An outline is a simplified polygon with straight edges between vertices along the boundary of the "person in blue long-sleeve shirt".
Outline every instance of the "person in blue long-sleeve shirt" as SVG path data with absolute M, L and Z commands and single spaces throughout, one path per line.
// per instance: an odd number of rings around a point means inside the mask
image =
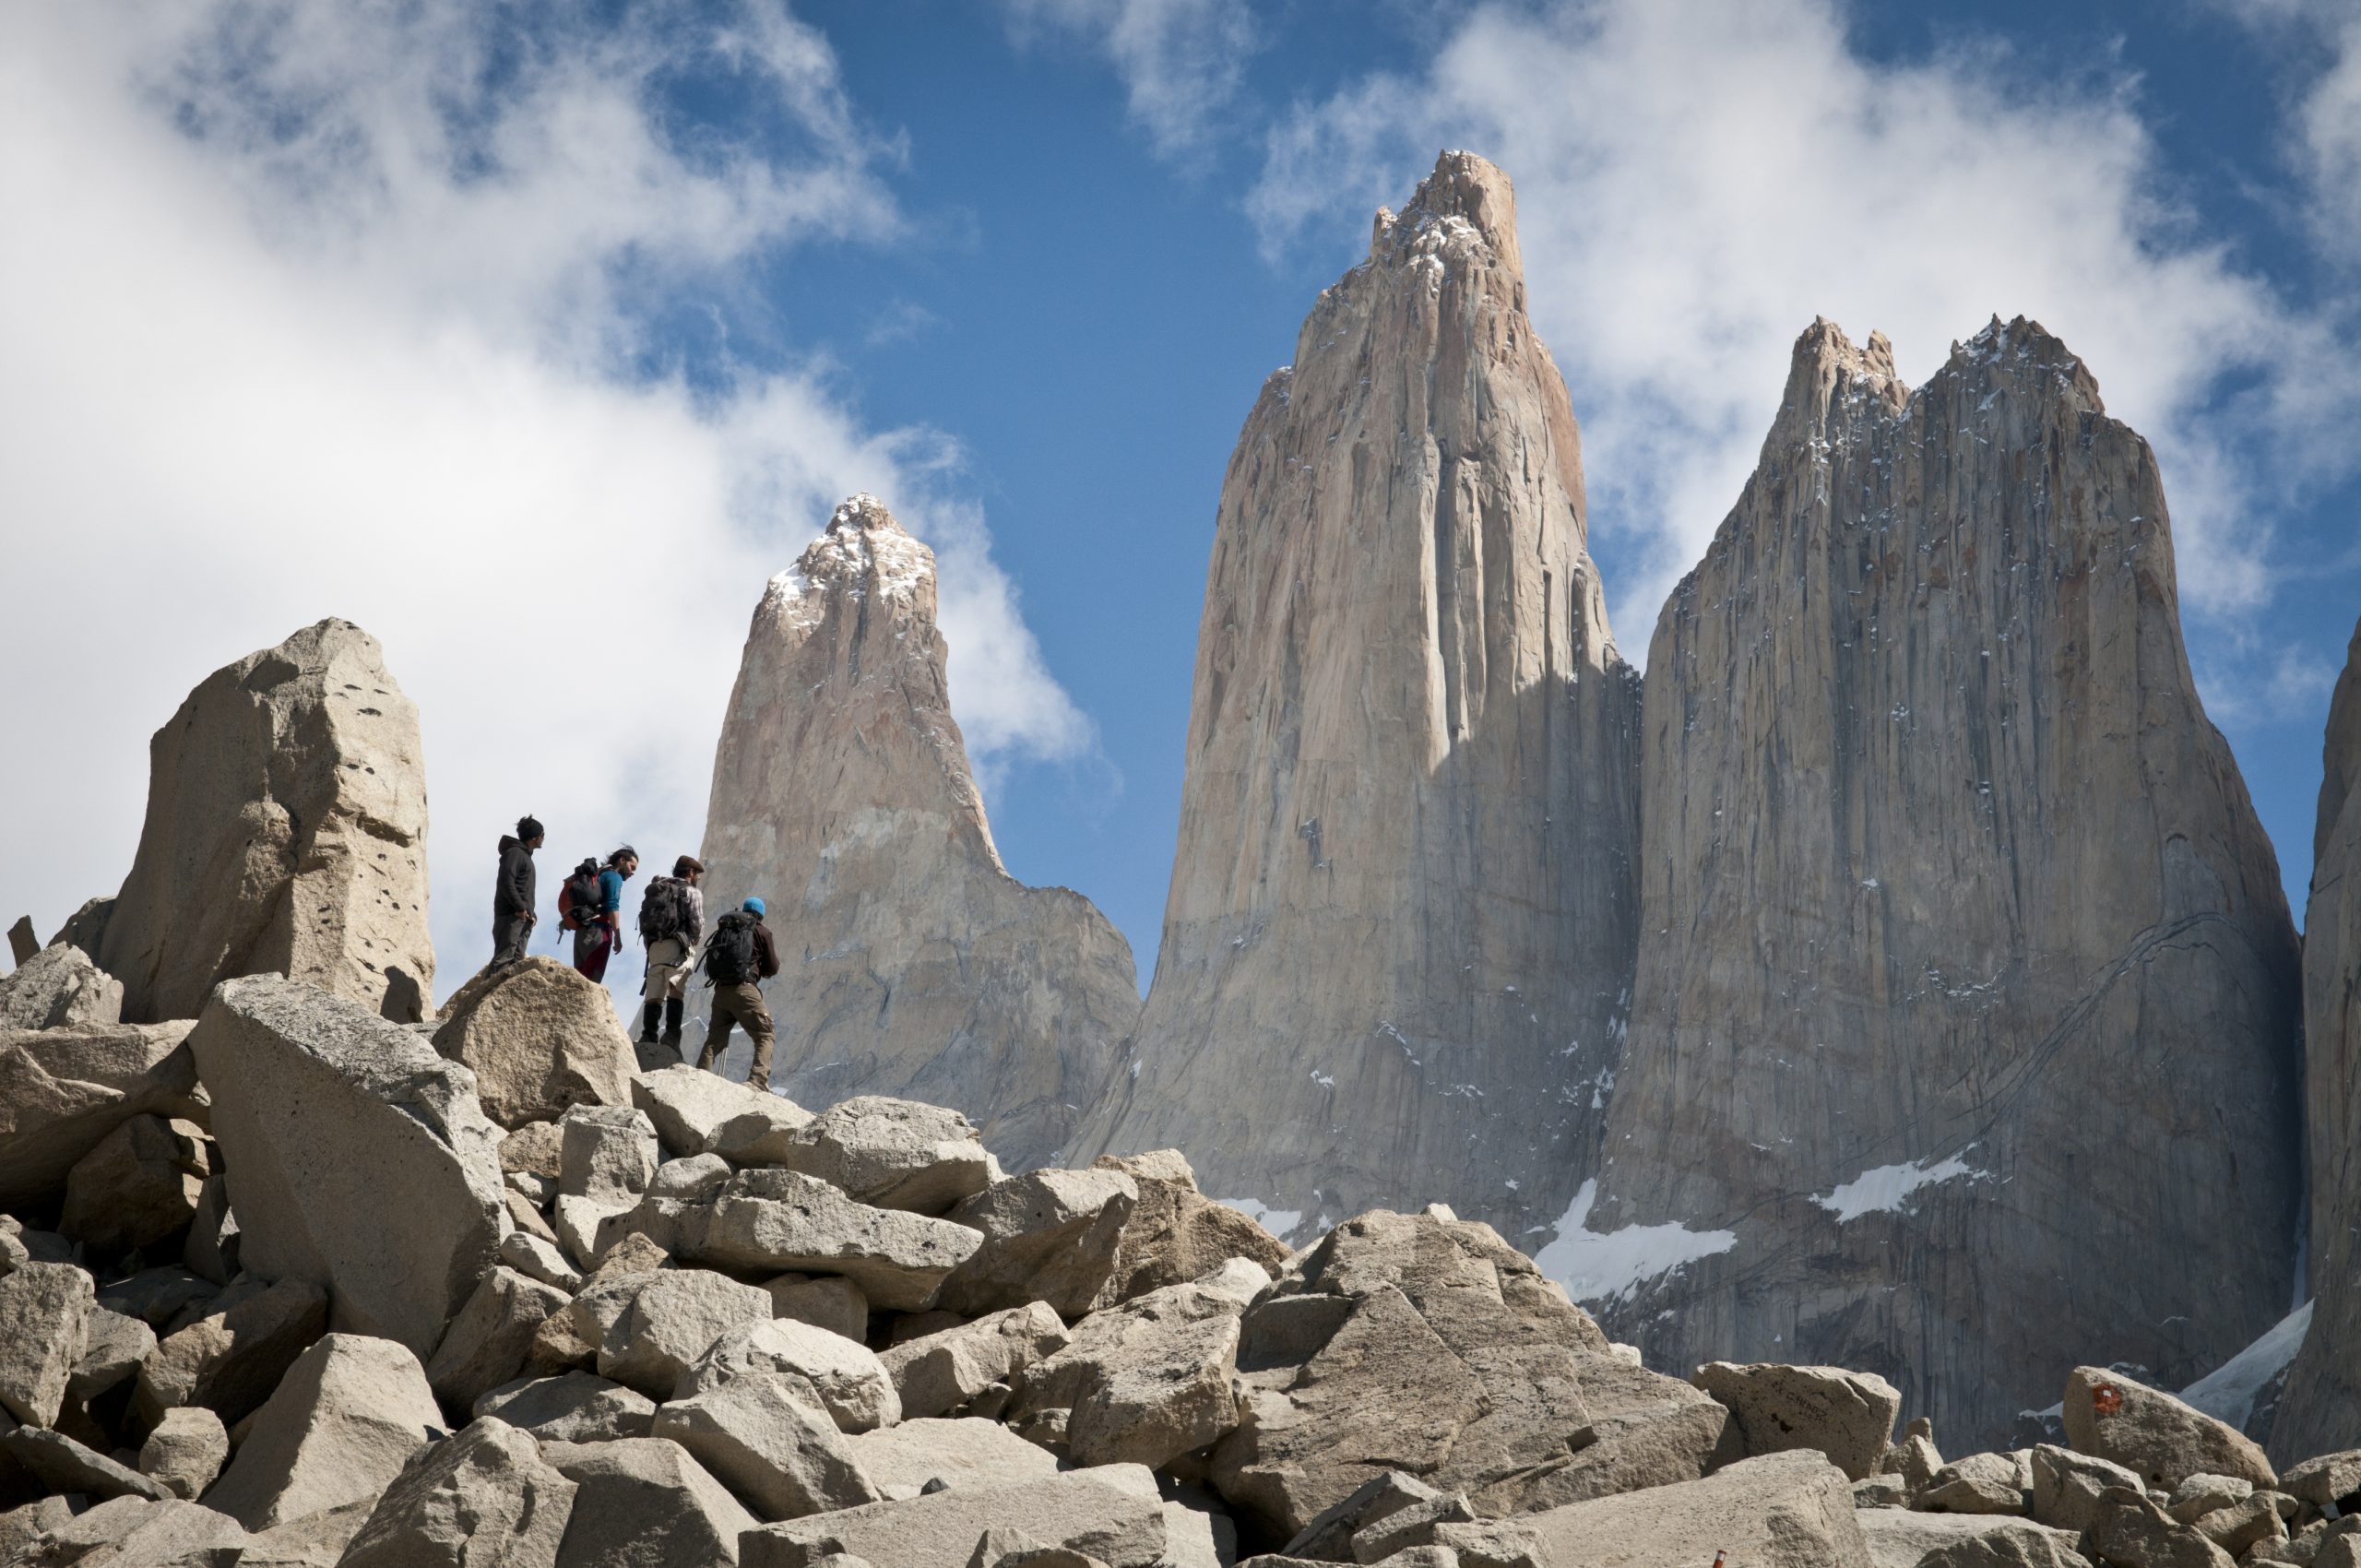
M 601 983 L 611 956 L 622 946 L 621 914 L 623 884 L 635 873 L 639 861 L 635 849 L 626 844 L 612 853 L 599 874 L 599 903 L 596 917 L 583 922 L 576 932 L 575 968 L 592 981 Z

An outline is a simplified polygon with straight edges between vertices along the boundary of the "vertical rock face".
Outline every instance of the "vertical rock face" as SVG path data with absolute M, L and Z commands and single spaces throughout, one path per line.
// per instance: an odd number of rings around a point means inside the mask
M 405 1023 L 420 1018 L 432 993 L 433 962 L 427 916 L 427 809 L 417 710 L 386 671 L 378 644 L 357 626 L 328 619 L 212 674 L 152 738 L 149 800 L 134 868 L 103 920 L 93 957 L 124 985 L 123 1018 L 136 1023 L 196 1017 L 215 983 L 235 976 L 275 972 L 351 999 Z
M 2018 1411 L 2050 1405 L 2078 1355 L 2136 1363 L 2175 1387 L 2240 1348 L 2287 1310 L 2301 1180 L 2293 1013 L 2296 948 L 2274 861 L 2227 748 L 2201 708 L 2181 644 L 2165 502 L 2147 444 L 2105 413 L 2093 376 L 2055 338 L 2025 320 L 1988 327 L 1914 394 L 1900 384 L 1882 337 L 1858 350 L 1825 321 L 1802 335 L 1780 413 L 1739 503 L 1659 619 L 1645 682 L 1642 943 L 1629 1043 L 1586 1232 L 1559 1242 L 1613 1264 L 1572 1286 L 1662 1365 L 1727 1360 L 1832 1362 L 1880 1372 L 1969 1446 L 2004 1436 Z
M 1206 1192 L 1261 1202 L 1276 1228 L 1440 1199 L 1504 1225 L 1556 1216 L 1591 1148 L 1619 1039 L 1635 936 L 1637 680 L 1614 649 L 1586 541 L 1579 438 L 1561 377 L 1527 318 L 1509 180 L 1482 159 L 1448 152 L 1400 216 L 1380 213 L 1369 258 L 1324 292 L 1300 331 L 1295 364 L 1267 380 L 1225 475 L 1200 634 L 1178 852 L 1154 986 L 1135 1049 L 1085 1142 L 1127 1151 L 1180 1144 L 1200 1162 Z
M 2361 627 L 2356 627 L 2346 667 L 2333 695 L 2324 752 L 2324 780 L 2319 806 L 2303 962 L 2311 1209 L 2309 1274 L 2316 1293 L 2312 1325 L 2287 1378 L 2287 1392 L 2272 1431 L 2273 1453 L 2292 1459 L 2361 1443 L 2361 1241 L 2355 1232 L 2361 1224 Z
M 775 1081 L 791 1099 L 816 1106 L 874 1092 L 956 1106 L 976 1119 L 991 1148 L 1014 1168 L 1042 1163 L 1065 1148 L 1076 1111 L 1097 1094 L 1140 1008 L 1132 956 L 1125 941 L 1086 898 L 1065 889 L 1026 887 L 1002 867 L 948 702 L 932 555 L 870 496 L 848 500 L 794 567 L 772 579 L 756 610 L 718 751 L 705 845 L 708 921 L 752 894 L 765 898 L 784 972 L 765 991 L 779 1030 Z

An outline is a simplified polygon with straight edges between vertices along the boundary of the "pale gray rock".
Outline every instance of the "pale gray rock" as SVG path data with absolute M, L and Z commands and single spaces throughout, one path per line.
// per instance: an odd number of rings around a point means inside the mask
M 854 1340 L 866 1340 L 870 1311 L 868 1299 L 854 1281 L 839 1277 L 810 1277 L 789 1274 L 765 1282 L 763 1288 L 772 1296 L 774 1315 L 810 1324 Z
M 1551 1509 L 1518 1520 L 1542 1542 L 1542 1561 L 1553 1568 L 1639 1568 L 1672 1562 L 1707 1564 L 1722 1550 L 1745 1568 L 1873 1568 L 1859 1520 L 1884 1518 L 1882 1513 L 1856 1516 L 1844 1474 L 1815 1452 L 1793 1451 L 1741 1461 L 1702 1479 L 1658 1486 Z
M 2341 1507 L 2344 1500 L 2361 1492 L 2361 1448 L 2319 1455 L 2293 1466 L 2281 1476 L 2281 1490 L 2321 1510 L 2332 1503 Z
M 1322 293 L 1297 339 L 1293 363 L 1267 379 L 1224 474 L 1198 643 L 1175 865 L 1151 994 L 1134 1044 L 1074 1145 L 1081 1153 L 1182 1146 L 1202 1165 L 1206 1191 L 1312 1218 L 1447 1200 L 1515 1235 L 1562 1214 L 1594 1158 L 1638 940 L 1638 678 L 1616 651 L 1587 540 L 1580 438 L 1561 376 L 1529 320 L 1510 181 L 1480 157 L 1445 153 L 1400 214 L 1380 213 L 1367 259 Z
M 657 1277 L 662 1254 L 638 1238 L 627 1241 L 588 1278 L 565 1309 L 544 1321 L 529 1357 L 536 1370 L 546 1371 L 594 1367 L 608 1336 L 641 1290 Z
M 2080 1533 L 2052 1528 L 2008 1515 L 1926 1513 L 1902 1510 L 1883 1510 L 1859 1515 L 1858 1522 L 1874 1568 L 1917 1568 L 1922 1562 L 1949 1562 L 1960 1568 L 2012 1568 L 2021 1562 L 2045 1568 L 2083 1568 L 2075 1550 Z
M 645 1113 L 627 1105 L 578 1105 L 567 1111 L 559 1123 L 561 1142 L 559 1191 L 562 1195 L 587 1198 L 601 1204 L 631 1205 L 646 1193 L 658 1164 L 658 1140 L 653 1123 Z
M 646 1195 L 682 1202 L 702 1202 L 716 1196 L 733 1172 L 730 1161 L 716 1153 L 669 1159 L 657 1166 L 647 1183 Z
M 66 1384 L 67 1399 L 83 1404 L 135 1377 L 159 1344 L 154 1331 L 142 1320 L 113 1311 L 102 1305 L 93 1305 L 86 1322 L 83 1347 Z
M 891 1346 L 879 1358 L 897 1389 L 905 1418 L 946 1416 L 961 1409 L 989 1388 L 1008 1383 L 1026 1368 L 1068 1345 L 1071 1336 L 1059 1314 L 1045 1302 L 1036 1301 Z
M 764 1519 L 787 1519 L 874 1503 L 883 1497 L 862 1471 L 835 1420 L 810 1395 L 809 1385 L 792 1378 L 753 1373 L 709 1385 L 658 1407 L 654 1419 L 653 1434 L 677 1443 Z
M 918 1418 L 849 1437 L 847 1443 L 856 1462 L 884 1500 L 900 1501 L 919 1496 L 933 1482 L 951 1489 L 1003 1486 L 1042 1479 L 1059 1473 L 1062 1466 L 1050 1452 L 1020 1437 L 996 1420 L 970 1418 L 949 1419 Z
M 2063 1397 L 2063 1418 L 2069 1441 L 2076 1450 L 2112 1460 L 2138 1473 L 2149 1486 L 2170 1491 L 2193 1474 L 2203 1473 L 2241 1478 L 2258 1487 L 2276 1489 L 2277 1478 L 2262 1450 L 2237 1430 L 2161 1392 L 2112 1371 L 2086 1366 L 2072 1369 Z
M 2023 1515 L 2028 1512 L 2032 1476 L 2029 1453 L 1981 1453 L 1963 1457 L 1943 1467 L 1914 1495 L 1911 1507 L 1921 1512 L 1976 1515 Z
M 30 1549 L 43 1537 L 71 1522 L 75 1516 L 64 1495 L 50 1495 L 0 1513 L 0 1562 L 20 1566 L 36 1561 Z
M 525 1276 L 569 1293 L 580 1289 L 584 1278 L 552 1242 L 518 1229 L 502 1241 L 499 1254 L 502 1263 Z
M 1352 1541 L 1361 1530 L 1410 1508 L 1443 1500 L 1447 1494 L 1402 1471 L 1383 1471 L 1370 1478 L 1349 1495 L 1322 1511 L 1287 1541 L 1282 1555 L 1292 1560 L 1352 1562 Z
M 627 1387 L 588 1372 L 574 1372 L 550 1377 L 521 1379 L 490 1391 L 476 1400 L 471 1413 L 477 1418 L 494 1417 L 544 1442 L 579 1443 L 649 1435 L 657 1402 Z
M 33 1032 L 0 1033 L 0 1207 L 18 1208 L 62 1194 L 71 1168 L 122 1123 L 139 1114 L 188 1115 L 203 1111 L 196 1063 L 184 1045 L 192 1025 L 176 1022 L 153 1026 L 93 1026 Z
M 784 970 L 768 990 L 779 1033 L 774 1079 L 792 1099 L 821 1105 L 874 1093 L 967 1109 L 980 1120 L 985 1140 L 1019 1168 L 1047 1162 L 1067 1146 L 1077 1108 L 1093 1102 L 1140 1011 L 1132 956 L 1124 939 L 1085 897 L 1063 888 L 1030 888 L 1010 877 L 999 859 L 949 702 L 932 555 L 872 496 L 848 498 L 794 565 L 772 579 L 755 609 L 717 752 L 704 851 L 708 909 L 728 909 L 753 893 L 765 897 Z
M 1139 1182 L 1120 1170 L 1031 1170 L 996 1183 L 953 1209 L 951 1218 L 981 1237 L 944 1286 L 941 1302 L 948 1310 L 974 1316 L 1042 1300 L 1070 1321 L 1098 1305 L 1119 1264 L 1122 1233 L 1139 1200 Z
M 1094 1309 L 1126 1301 L 1154 1290 L 1203 1278 L 1232 1259 L 1244 1260 L 1275 1276 L 1293 1255 L 1287 1245 L 1241 1212 L 1200 1195 L 1185 1162 L 1180 1163 L 1178 1181 L 1156 1174 L 1160 1158 L 1178 1158 L 1169 1149 L 1139 1159 L 1103 1156 L 1095 1165 L 1122 1169 L 1137 1184 L 1137 1196 L 1118 1234 L 1113 1265 L 1094 1301 Z
M 54 1528 L 10 1568 L 53 1568 L 71 1562 L 81 1568 L 227 1568 L 245 1561 L 246 1532 L 214 1510 L 174 1499 L 151 1499 L 125 1496 L 105 1503 Z
M 1828 1367 L 1712 1362 L 1697 1370 L 1691 1382 L 1729 1408 L 1743 1458 L 1805 1447 L 1820 1451 L 1857 1482 L 1874 1473 L 1887 1454 L 1900 1404 L 1900 1393 L 1880 1377 Z
M 714 1153 L 736 1158 L 736 1151 L 787 1135 L 812 1120 L 811 1113 L 782 1096 L 763 1091 L 684 1063 L 635 1075 L 631 1084 L 631 1103 L 649 1115 L 667 1152 L 675 1158 Z M 727 909 L 708 898 L 708 908 Z
M 162 1484 L 61 1432 L 23 1425 L 0 1436 L 0 1454 L 37 1479 L 46 1491 L 65 1493 L 81 1493 L 96 1499 L 133 1498 L 154 1502 L 171 1501 L 172 1494 Z
M 346 1000 L 286 980 L 258 977 L 225 982 L 208 1002 L 189 1046 L 217 1102 L 213 1121 L 241 1228 L 241 1256 L 247 1268 L 267 1278 L 309 1280 L 330 1288 L 336 1327 L 399 1340 L 421 1357 L 432 1352 L 450 1319 L 493 1263 L 506 1218 L 498 1154 L 501 1134 L 479 1108 L 470 1072 L 438 1056 L 416 1033 L 386 1022 Z
M 584 1269 L 595 1269 L 614 1240 L 619 1240 L 623 1232 L 617 1231 L 602 1241 L 601 1232 L 618 1218 L 634 1212 L 638 1206 L 563 1194 L 555 1199 L 552 1208 L 552 1227 L 558 1241 L 567 1254 Z M 675 1249 L 665 1241 L 656 1243 L 669 1253 Z M 667 1240 L 677 1242 L 677 1236 Z
M 163 1487 L 173 1497 L 193 1501 L 202 1495 L 219 1475 L 231 1453 L 227 1428 L 216 1413 L 200 1406 L 171 1409 L 148 1436 L 139 1452 L 137 1469 Z
M 469 1409 L 481 1395 L 514 1379 L 522 1369 L 542 1322 L 571 1304 L 566 1291 L 504 1266 L 491 1269 L 451 1323 L 425 1366 L 429 1384 L 439 1399 L 454 1408 Z
M 1085 1469 L 1036 1480 L 989 1488 L 952 1488 L 906 1501 L 894 1501 L 764 1526 L 742 1537 L 740 1561 L 744 1568 L 810 1568 L 832 1551 L 900 1568 L 967 1568 L 987 1529 L 1004 1528 L 1039 1543 L 1084 1552 L 1112 1568 L 1157 1568 L 1168 1546 L 1165 1520 L 1153 1475 L 1143 1467 L 1125 1465 Z
M 752 1376 L 783 1380 L 800 1388 L 843 1432 L 861 1432 L 895 1424 L 904 1417 L 896 1384 L 877 1355 L 857 1341 L 792 1319 L 750 1321 L 724 1331 L 681 1375 L 671 1394 L 678 1400 Z
M 499 1145 L 500 1164 L 504 1176 L 527 1175 L 545 1179 L 554 1183 L 561 1174 L 564 1136 L 560 1124 L 554 1120 L 528 1122 L 505 1133 Z
M 2101 1500 L 2098 1514 L 2084 1538 L 2094 1559 L 2112 1568 L 2232 1568 L 2235 1559 L 2197 1531 L 2174 1522 L 2156 1503 L 2145 1496 L 2127 1489 L 2109 1491 Z
M 115 1025 L 121 1021 L 124 992 L 122 983 L 100 969 L 82 949 L 66 942 L 36 952 L 13 972 L 0 979 L 0 1032 Z
M 417 1022 L 433 990 L 434 961 L 427 923 L 427 800 L 416 709 L 387 671 L 377 642 L 350 624 L 327 619 L 216 672 L 196 687 L 151 741 L 148 808 L 133 867 L 108 915 L 93 958 L 124 983 L 123 1016 L 139 1023 L 196 1016 L 219 980 L 255 973 L 286 975 L 402 1023 Z
M 2099 1500 L 2110 1488 L 2145 1489 L 2144 1478 L 2114 1461 L 2051 1444 L 2038 1444 L 2030 1451 L 2030 1512 L 2035 1520 L 2043 1525 L 2077 1532 L 2088 1529 L 2097 1517 Z
M 543 1461 L 532 1437 L 494 1418 L 483 1418 L 449 1439 L 415 1452 L 388 1487 L 341 1557 L 338 1568 L 424 1568 L 437 1563 L 468 1568 L 554 1568 L 576 1490 L 575 1484 Z
M 84 1351 L 89 1319 L 96 1302 L 92 1277 L 72 1264 L 27 1262 L 0 1277 L 0 1408 L 30 1426 L 46 1428 L 55 1423 L 72 1374 Z
M 2304 1101 L 2309 1158 L 2309 1278 L 2316 1292 L 2310 1327 L 2292 1365 L 2270 1440 L 2273 1456 L 2284 1462 L 2327 1451 L 2361 1447 L 2361 624 L 2356 626 L 2346 664 L 2334 688 L 2323 746 L 2324 777 L 2318 802 L 2302 959 L 2303 1017 L 2308 1061 Z
M 505 1128 L 557 1119 L 575 1106 L 628 1107 L 636 1058 L 608 992 L 564 962 L 534 954 L 515 964 L 479 972 L 444 1004 L 432 1039 L 435 1051 L 474 1071 L 484 1112 Z
M 205 1301 L 202 1314 L 164 1335 L 141 1367 L 134 1397 L 135 1411 L 143 1425 L 153 1426 L 170 1408 L 198 1404 L 213 1410 L 226 1422 L 236 1423 L 265 1402 L 300 1356 L 327 1330 L 327 1294 L 315 1285 L 295 1279 L 272 1285 L 248 1278 Z
M 769 1296 L 762 1290 L 704 1268 L 661 1271 L 637 1290 L 606 1333 L 597 1358 L 599 1374 L 658 1399 L 669 1397 L 687 1369 L 723 1336 L 742 1324 L 771 1323 Z
M 963 1224 L 859 1204 L 825 1182 L 790 1170 L 757 1170 L 741 1171 L 714 1201 L 697 1235 L 682 1237 L 684 1257 L 744 1273 L 791 1271 L 842 1275 L 856 1281 L 872 1306 L 896 1311 L 919 1311 L 932 1305 L 945 1277 L 981 1244 L 978 1232 Z
M 409 1456 L 443 1429 L 443 1418 L 416 1356 L 394 1340 L 332 1333 L 301 1356 L 247 1427 L 231 1461 L 205 1501 L 254 1531 L 377 1495 L 399 1474 Z
M 59 1230 L 104 1256 L 151 1247 L 193 1224 L 211 1166 L 210 1144 L 202 1128 L 186 1120 L 141 1115 L 125 1120 L 77 1162 L 69 1172 Z
M 2178 1523 L 2192 1524 L 2203 1515 L 2245 1502 L 2257 1490 L 2252 1482 L 2245 1478 L 2215 1475 L 2201 1472 L 2187 1477 L 2172 1489 L 2165 1511 Z
M 2280 1495 L 2270 1491 L 2257 1491 L 2225 1506 L 2206 1510 L 2189 1521 L 2201 1535 L 2233 1557 L 2243 1558 L 2250 1550 L 2263 1543 L 2287 1539 L 2287 1529 L 2279 1507 Z M 2177 1510 L 2169 1510 L 2177 1520 Z
M 247 1544 L 238 1562 L 238 1568 L 336 1568 L 349 1541 L 366 1522 L 377 1501 L 373 1498 L 299 1518 L 247 1537 Z
M 1081 1319 L 1069 1344 L 1017 1373 L 1005 1418 L 1014 1429 L 1085 1466 L 1133 1461 L 1158 1469 L 1228 1435 L 1239 1423 L 1239 1403 L 1232 1388 L 1244 1301 L 1233 1294 L 1192 1284 L 1166 1288 Z
M 216 1285 L 225 1286 L 243 1271 L 243 1246 L 239 1226 L 229 1204 L 227 1175 L 216 1172 L 204 1178 L 181 1257 L 189 1269 Z
M 980 1142 L 977 1127 L 957 1111 L 878 1095 L 863 1095 L 836 1104 L 790 1134 L 747 1148 L 732 1157 L 747 1162 L 774 1165 L 819 1177 L 865 1204 L 924 1214 L 941 1214 L 1003 1178 L 998 1162 Z
M 2287 1310 L 2301 1180 L 2294 1008 L 2297 950 L 2272 849 L 2191 679 L 2179 631 L 2170 528 L 2155 457 L 2139 434 L 2106 415 L 2089 369 L 2036 323 L 1993 321 L 1912 392 L 1880 336 L 1858 349 L 1824 320 L 1803 333 L 1758 466 L 1706 553 L 1665 606 L 1647 658 L 1638 973 L 1587 1232 L 1679 1223 L 1691 1232 L 1686 1265 L 1576 1289 L 1656 1365 L 1783 1359 L 1875 1371 L 1966 1448 L 2005 1442 L 2020 1410 L 2045 1407 L 2101 1323 L 2109 1351 L 2179 1387 L 2250 1343 Z
M 560 1568 L 674 1568 L 682 1564 L 739 1563 L 740 1539 L 759 1522 L 717 1480 L 675 1443 L 650 1437 L 586 1444 L 545 1443 L 541 1456 L 578 1487 L 558 1558 Z

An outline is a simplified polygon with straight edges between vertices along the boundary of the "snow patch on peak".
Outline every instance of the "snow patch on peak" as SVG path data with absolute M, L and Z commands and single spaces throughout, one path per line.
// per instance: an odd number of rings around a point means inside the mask
M 1533 1256 L 1544 1275 L 1560 1284 L 1575 1301 L 1626 1300 L 1642 1286 L 1696 1261 L 1735 1249 L 1738 1241 L 1735 1231 L 1725 1229 L 1696 1231 L 1678 1223 L 1626 1226 L 1607 1233 L 1589 1230 L 1586 1223 L 1596 1201 L 1597 1182 L 1595 1178 L 1584 1182 L 1558 1227 L 1556 1237 Z
M 1975 1170 L 1963 1158 L 1975 1146 L 1937 1161 L 1932 1158 L 1870 1169 L 1812 1201 L 1835 1215 L 1840 1225 L 1875 1212 L 1904 1213 L 1904 1201 L 1920 1188 L 1956 1179 L 1989 1180 L 1989 1173 Z
M 2305 1342 L 2312 1319 L 2314 1303 L 2308 1301 L 2211 1373 L 2182 1390 L 2178 1397 L 2193 1408 L 2243 1431 L 2263 1389 L 2292 1362 Z
M 1244 1215 L 1273 1234 L 1284 1240 L 1300 1224 L 1303 1217 L 1301 1211 L 1275 1209 L 1257 1200 L 1250 1198 L 1215 1199 L 1214 1201 Z
M 905 530 L 875 496 L 860 493 L 837 505 L 825 531 L 805 551 L 798 565 L 806 589 L 813 579 L 824 580 L 856 598 L 864 594 L 872 573 L 884 599 L 908 602 L 933 576 L 933 560 L 927 548 Z

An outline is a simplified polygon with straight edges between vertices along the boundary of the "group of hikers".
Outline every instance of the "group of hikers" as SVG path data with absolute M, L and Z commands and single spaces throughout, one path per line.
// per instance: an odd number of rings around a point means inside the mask
M 718 1071 L 734 1026 L 744 1028 L 753 1046 L 748 1084 L 768 1090 L 776 1029 L 758 984 L 780 972 L 773 935 L 763 922 L 765 902 L 754 897 L 718 917 L 709 936 L 705 931 L 704 865 L 693 856 L 681 855 L 669 876 L 653 877 L 640 900 L 636 926 L 647 953 L 639 1044 L 682 1049 L 689 978 L 702 971 L 712 992 L 711 1015 L 696 1066 Z M 639 870 L 639 854 L 626 844 L 600 861 L 587 857 L 566 877 L 558 900 L 561 943 L 571 933 L 574 967 L 592 982 L 603 985 L 610 958 L 623 947 L 623 887 Z M 522 960 L 538 921 L 538 880 L 534 854 L 546 842 L 543 824 L 528 814 L 501 840 L 493 904 L 493 968 Z

